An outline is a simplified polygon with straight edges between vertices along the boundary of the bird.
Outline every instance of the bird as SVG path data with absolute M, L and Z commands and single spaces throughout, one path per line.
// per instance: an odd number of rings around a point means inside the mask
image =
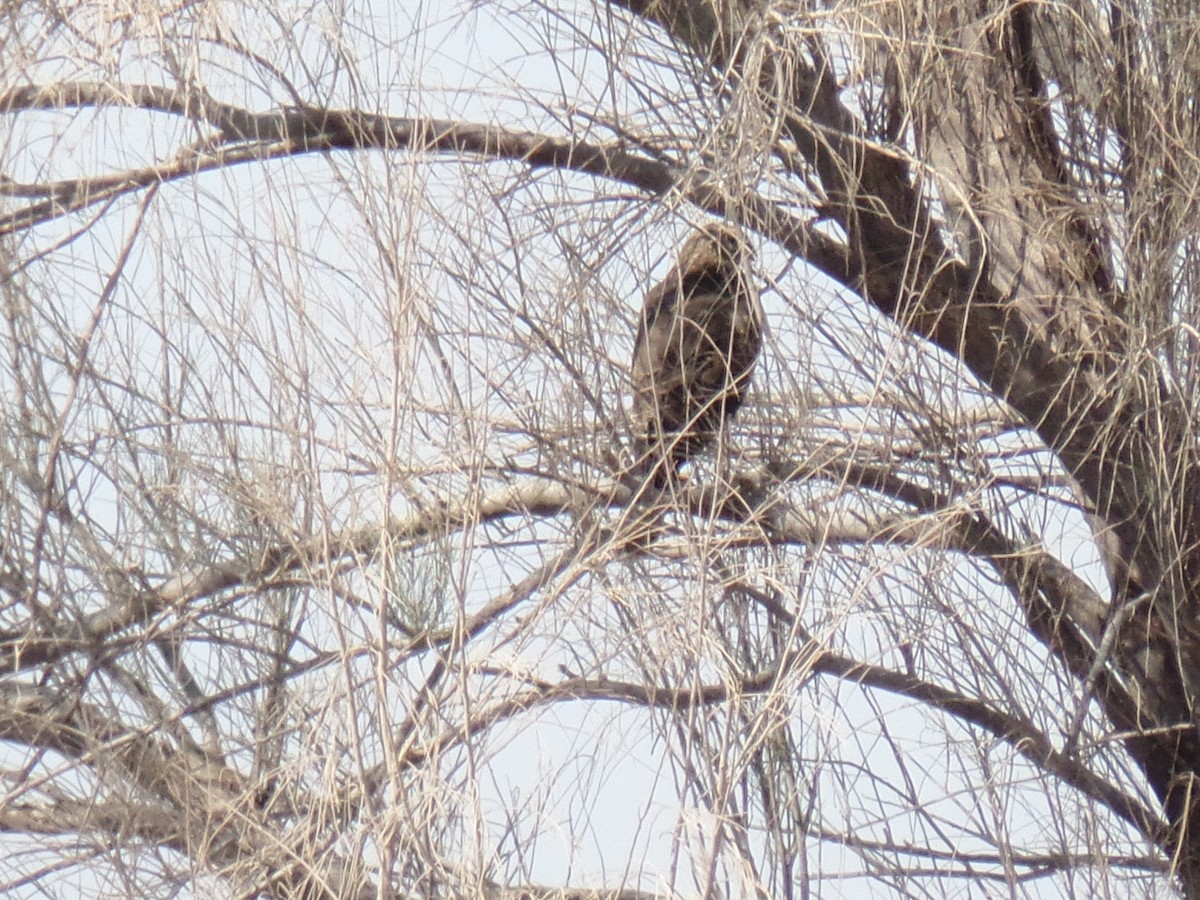
M 743 404 L 763 341 L 763 311 L 760 297 L 749 270 L 751 250 L 739 230 L 722 223 L 711 223 L 699 229 L 683 245 L 669 274 L 645 295 L 634 346 L 631 375 L 633 388 L 632 421 L 634 445 L 639 457 L 634 470 L 648 477 L 655 489 L 664 489 L 684 464 L 708 446 Z

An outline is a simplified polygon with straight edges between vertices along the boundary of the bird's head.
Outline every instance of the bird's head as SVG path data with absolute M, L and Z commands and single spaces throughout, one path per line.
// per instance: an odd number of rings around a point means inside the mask
M 709 223 L 699 230 L 688 239 L 681 250 L 679 258 L 680 269 L 685 271 L 695 267 L 699 267 L 715 264 L 730 263 L 740 266 L 752 256 L 752 250 L 739 229 L 734 226 L 722 223 Z

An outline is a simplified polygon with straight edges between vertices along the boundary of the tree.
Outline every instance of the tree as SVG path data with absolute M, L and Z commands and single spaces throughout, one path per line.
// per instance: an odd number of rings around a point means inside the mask
M 1200 505 L 1195 448 L 1198 25 L 1182 3 L 796 3 L 678 0 L 473 5 L 445 10 L 263 4 L 62 7 L 30 0 L 6 7 L 2 59 L 4 315 L 0 717 L 8 889 L 96 894 L 262 896 L 807 896 L 1007 893 L 1200 896 L 1199 659 Z M 754 234 L 770 337 L 739 422 L 663 497 L 630 479 L 627 367 L 640 301 L 686 233 L 715 217 Z

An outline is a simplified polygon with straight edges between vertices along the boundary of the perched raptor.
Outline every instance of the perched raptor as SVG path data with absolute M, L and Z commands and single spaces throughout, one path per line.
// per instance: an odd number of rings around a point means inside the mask
M 748 269 L 749 249 L 737 230 L 712 223 L 693 235 L 682 247 L 676 264 L 664 280 L 646 295 L 636 338 L 632 368 L 634 437 L 639 453 L 638 469 L 650 475 L 655 486 L 664 487 L 680 466 L 708 445 L 742 404 L 761 347 L 763 314 L 760 299 Z

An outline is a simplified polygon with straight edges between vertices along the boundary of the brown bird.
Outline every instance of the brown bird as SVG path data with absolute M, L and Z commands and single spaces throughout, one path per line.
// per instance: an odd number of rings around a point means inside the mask
M 634 349 L 632 369 L 634 440 L 639 453 L 638 470 L 649 475 L 656 488 L 665 487 L 681 466 L 708 445 L 743 402 L 762 343 L 763 313 L 760 298 L 748 269 L 750 250 L 739 233 L 726 225 L 710 224 L 691 237 L 681 249 L 675 268 L 645 296 Z

